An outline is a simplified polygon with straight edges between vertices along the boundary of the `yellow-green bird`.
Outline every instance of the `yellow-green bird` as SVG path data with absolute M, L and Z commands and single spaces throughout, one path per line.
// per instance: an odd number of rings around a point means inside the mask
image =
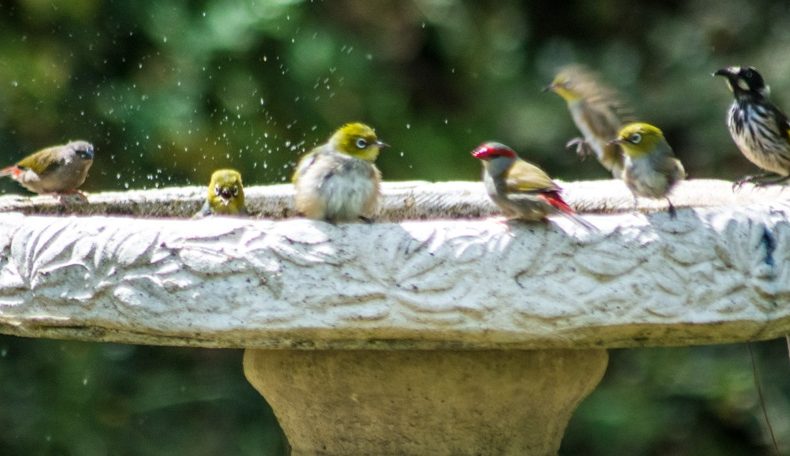
M 573 120 L 584 137 L 571 139 L 565 147 L 576 147 L 577 154 L 583 157 L 589 154 L 594 154 L 602 166 L 612 173 L 614 178 L 621 178 L 624 159 L 620 145 L 608 142 L 616 136 L 620 128 L 630 120 L 631 115 L 615 90 L 603 84 L 595 73 L 580 65 L 570 65 L 560 69 L 551 83 L 544 89 L 554 92 L 565 100 Z
M 194 217 L 203 217 L 213 215 L 247 215 L 246 211 L 244 193 L 241 174 L 237 171 L 232 169 L 222 169 L 213 171 L 208 188 L 206 201 L 201 209 Z
M 668 212 L 673 219 L 676 215 L 676 211 L 668 195 L 676 184 L 685 178 L 685 172 L 681 163 L 675 156 L 671 148 L 660 129 L 647 123 L 635 122 L 623 127 L 611 142 L 622 146 L 625 154 L 623 177 L 624 181 L 634 196 L 635 209 L 638 203 L 637 198 L 639 196 L 657 199 L 665 198 L 668 204 Z
M 336 130 L 326 143 L 318 146 L 300 159 L 292 179 L 295 189 L 295 205 L 297 210 L 308 218 L 328 221 L 334 223 L 360 220 L 369 221 L 376 211 L 380 192 L 381 173 L 374 163 L 381 149 L 389 146 L 380 141 L 372 128 L 362 123 L 348 123 Z
M 79 140 L 62 145 L 49 147 L 36 152 L 24 158 L 14 165 L 0 169 L 0 177 L 8 176 L 33 193 L 74 194 L 84 196 L 76 189 L 83 184 L 94 159 L 94 148 L 89 142 Z

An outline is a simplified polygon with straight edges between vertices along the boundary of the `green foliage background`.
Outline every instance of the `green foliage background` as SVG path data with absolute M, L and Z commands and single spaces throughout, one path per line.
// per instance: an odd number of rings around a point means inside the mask
M 296 158 L 346 120 L 368 121 L 392 147 L 378 161 L 386 179 L 478 179 L 479 165 L 467 154 L 477 143 L 491 139 L 506 142 L 562 180 L 607 178 L 594 160 L 580 162 L 562 146 L 577 133 L 560 98 L 540 91 L 560 65 L 580 61 L 601 72 L 609 83 L 622 91 L 641 118 L 661 126 L 692 178 L 713 177 L 731 179 L 755 171 L 733 146 L 723 123 L 730 97 L 722 80 L 711 78 L 712 71 L 731 64 L 756 65 L 774 88 L 774 100 L 790 102 L 790 2 L 762 0 L 619 1 L 537 1 L 383 0 L 301 1 L 294 0 L 113 1 L 0 0 L 0 144 L 8 164 L 41 147 L 79 137 L 95 143 L 97 154 L 85 191 L 205 184 L 212 169 L 224 165 L 240 169 L 248 185 L 286 181 Z M 285 446 L 270 410 L 243 378 L 239 351 L 122 346 L 0 337 L 0 448 L 3 454 L 101 455 L 106 454 L 283 454 Z M 606 379 L 573 417 L 561 454 L 769 454 L 769 440 L 757 401 L 747 347 L 735 346 L 614 351 Z M 790 367 L 783 342 L 755 345 L 773 425 L 784 450 L 790 449 Z M 25 193 L 8 180 L 0 182 L 1 193 Z

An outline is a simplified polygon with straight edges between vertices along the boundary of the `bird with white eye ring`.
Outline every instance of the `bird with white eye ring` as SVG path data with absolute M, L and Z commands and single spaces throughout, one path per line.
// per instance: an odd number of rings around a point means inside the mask
M 374 163 L 381 149 L 389 146 L 380 141 L 372 128 L 362 123 L 348 123 L 336 130 L 326 143 L 318 146 L 300 159 L 292 178 L 295 190 L 295 208 L 307 218 L 331 222 L 368 221 L 376 214 L 380 192 L 381 173 Z
M 611 142 L 621 146 L 625 155 L 623 179 L 634 198 L 634 210 L 638 207 L 638 197 L 644 197 L 656 199 L 663 198 L 667 201 L 670 218 L 676 218 L 676 210 L 668 196 L 677 183 L 685 178 L 685 171 L 681 163 L 675 156 L 662 131 L 656 127 L 647 123 L 635 122 L 624 126 Z
M 201 209 L 194 217 L 203 217 L 213 215 L 243 215 L 247 214 L 243 187 L 241 175 L 238 171 L 231 169 L 222 169 L 213 171 L 208 188 L 206 201 Z
M 582 136 L 567 142 L 566 147 L 575 147 L 577 155 L 583 158 L 588 155 L 594 155 L 602 166 L 610 172 L 614 178 L 621 179 L 624 159 L 622 149 L 616 144 L 609 143 L 622 126 L 633 120 L 633 115 L 616 90 L 604 84 L 596 73 L 583 66 L 574 64 L 563 67 L 557 73 L 552 81 L 544 90 L 553 92 L 563 98 L 574 122 Z

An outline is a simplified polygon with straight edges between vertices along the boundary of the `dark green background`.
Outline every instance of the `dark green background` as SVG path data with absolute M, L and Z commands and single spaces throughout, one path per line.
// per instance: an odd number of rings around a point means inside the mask
M 560 98 L 540 91 L 560 64 L 582 62 L 601 72 L 609 83 L 621 90 L 640 117 L 662 128 L 692 177 L 734 178 L 756 171 L 733 146 L 723 123 L 730 96 L 723 81 L 710 74 L 725 65 L 752 64 L 763 72 L 778 102 L 790 101 L 790 5 L 785 1 L 511 1 L 288 1 L 212 0 L 198 1 L 0 0 L 0 145 L 8 164 L 43 146 L 83 137 L 96 145 L 97 155 L 85 191 L 205 184 L 212 169 L 225 165 L 240 169 L 248 185 L 286 181 L 296 158 L 342 123 L 357 119 L 371 124 L 391 147 L 378 161 L 386 179 L 478 179 L 479 164 L 467 155 L 476 144 L 492 138 L 507 143 L 560 179 L 605 179 L 606 173 L 592 160 L 581 162 L 562 145 L 577 134 Z M 0 449 L 3 454 L 101 455 L 106 454 L 282 454 L 284 445 L 269 409 L 242 377 L 240 351 L 120 346 L 1 337 L 0 342 Z M 574 416 L 562 447 L 562 454 L 748 455 L 770 452 L 745 345 L 714 347 L 614 351 L 605 380 Z M 773 424 L 783 448 L 790 448 L 790 367 L 784 342 L 755 345 Z M 14 182 L 3 180 L 0 192 L 26 194 Z

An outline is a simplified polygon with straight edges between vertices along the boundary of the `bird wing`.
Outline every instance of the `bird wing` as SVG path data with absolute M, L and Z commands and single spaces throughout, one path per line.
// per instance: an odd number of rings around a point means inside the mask
M 616 137 L 619 129 L 623 123 L 619 116 L 610 106 L 598 105 L 592 102 L 588 102 L 589 109 L 582 109 L 579 111 L 583 121 L 587 125 L 594 136 L 602 141 L 610 141 Z
M 536 193 L 559 191 L 560 187 L 542 170 L 536 166 L 521 159 L 515 161 L 507 173 L 506 182 L 507 189 L 512 192 L 529 192 Z
M 686 174 L 683 166 L 679 159 L 675 158 L 674 154 L 672 154 L 670 148 L 670 153 L 659 157 L 653 163 L 655 170 L 664 175 L 669 176 L 675 181 L 686 178 Z
M 297 164 L 296 168 L 292 177 L 291 181 L 295 184 L 298 180 L 304 173 L 315 161 L 318 155 L 321 150 L 320 148 L 314 148 L 312 151 L 302 157 Z
M 211 215 L 212 213 L 208 199 L 207 201 L 205 201 L 201 208 L 198 212 L 194 214 L 192 218 L 195 219 L 206 217 Z
M 788 119 L 787 115 L 778 108 L 774 109 L 774 114 L 776 122 L 780 129 L 781 133 L 787 141 L 790 141 L 790 122 Z
M 62 160 L 57 156 L 60 146 L 54 146 L 39 151 L 32 154 L 18 162 L 16 166 L 25 169 L 29 169 L 41 176 L 50 172 L 61 164 Z

